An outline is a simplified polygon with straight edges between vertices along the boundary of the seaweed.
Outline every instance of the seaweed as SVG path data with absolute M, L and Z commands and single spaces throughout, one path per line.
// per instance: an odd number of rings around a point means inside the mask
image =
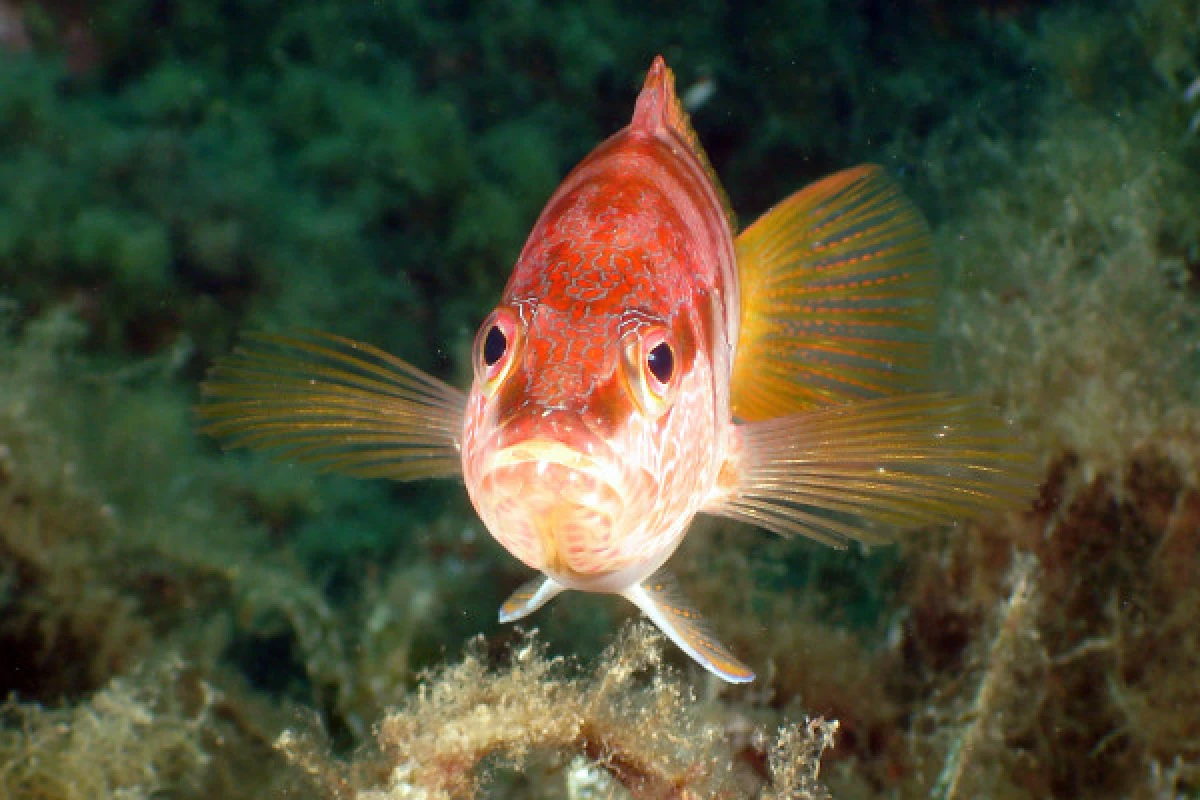
M 194 790 L 211 757 L 203 740 L 205 729 L 210 726 L 214 699 L 204 684 L 193 684 L 185 691 L 178 688 L 183 671 L 179 663 L 163 663 L 132 679 L 114 679 L 79 706 L 57 711 L 47 711 L 35 705 L 9 702 L 0 708 L 0 714 L 7 724 L 0 729 L 0 794 L 32 800 L 80 800 L 96 798 L 149 798 L 164 790 L 189 787 Z
M 377 723 L 372 746 L 352 763 L 333 762 L 322 749 L 318 735 L 286 731 L 276 744 L 324 797 L 369 800 L 418 797 L 439 798 L 477 796 L 491 774 L 523 771 L 534 758 L 551 759 L 560 767 L 570 765 L 567 782 L 587 764 L 602 770 L 636 798 L 734 797 L 750 795 L 731 780 L 735 756 L 727 750 L 721 727 L 697 716 L 696 699 L 685 683 L 661 668 L 660 637 L 647 623 L 626 627 L 594 667 L 585 674 L 569 674 L 562 659 L 546 657 L 545 647 L 529 636 L 513 648 L 508 666 L 489 670 L 482 640 L 457 664 L 441 667 L 426 675 L 416 692 Z M 802 726 L 784 727 L 770 744 L 762 732 L 756 740 L 769 754 L 770 781 L 762 798 L 816 798 L 826 796 L 817 781 L 821 753 L 832 744 L 837 724 L 812 719 Z M 637 674 L 651 670 L 649 683 L 638 685 Z

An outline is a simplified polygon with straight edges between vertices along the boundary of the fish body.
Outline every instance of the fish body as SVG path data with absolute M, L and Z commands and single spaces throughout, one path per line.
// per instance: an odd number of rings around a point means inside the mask
M 673 124 L 669 76 L 661 58 L 652 69 L 630 124 L 590 154 L 562 183 L 535 224 L 492 319 L 482 327 L 475 351 L 477 375 L 468 403 L 462 450 L 465 482 L 477 512 L 498 540 L 519 559 L 569 589 L 620 592 L 656 571 L 679 544 L 691 519 L 712 493 L 725 452 L 731 417 L 728 391 L 739 317 L 735 250 L 727 214 L 705 167 Z M 498 364 L 488 365 L 482 352 L 488 336 L 502 328 L 509 349 Z M 657 347 L 661 378 L 647 365 Z M 505 372 L 493 386 L 488 372 Z
M 477 513 L 498 543 L 539 574 L 501 605 L 500 620 L 521 619 L 566 589 L 620 594 L 634 603 L 699 664 L 726 681 L 747 682 L 755 673 L 723 646 L 662 568 L 701 512 L 831 544 L 886 541 L 892 533 L 1022 501 L 1032 489 L 1032 465 L 1003 421 L 971 400 L 919 390 L 927 365 L 935 283 L 927 229 L 920 215 L 876 166 L 847 169 L 793 194 L 741 233 L 660 57 L 652 64 L 629 125 L 600 145 L 573 170 L 553 194 L 532 230 L 499 302 L 479 328 L 472 352 L 475 380 L 462 392 L 369 345 L 326 334 L 256 336 L 211 371 L 200 412 L 210 432 L 232 445 L 271 449 L 279 456 L 361 476 L 400 479 L 461 476 Z

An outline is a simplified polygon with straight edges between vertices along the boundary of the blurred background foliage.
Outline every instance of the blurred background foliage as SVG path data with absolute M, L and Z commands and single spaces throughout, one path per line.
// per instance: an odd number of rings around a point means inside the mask
M 957 12 L 928 3 L 859 3 L 847 8 L 818 0 L 756 4 L 742 9 L 701 2 L 683 12 L 671 3 L 208 2 L 180 0 L 116 0 L 100 3 L 27 3 L 23 7 L 34 53 L 4 60 L 0 97 L 6 218 L 0 241 L 0 274 L 27 314 L 69 299 L 91 308 L 90 346 L 111 353 L 154 353 L 186 334 L 203 364 L 245 326 L 316 325 L 371 339 L 427 367 L 454 368 L 482 310 L 496 295 L 541 204 L 568 168 L 627 120 L 640 76 L 655 53 L 663 52 L 685 88 L 710 80 L 715 90 L 695 120 L 701 136 L 744 218 L 751 219 L 803 183 L 846 164 L 878 157 L 900 131 L 918 141 L 989 86 L 988 113 L 1008 133 L 1019 133 L 1032 117 L 1029 101 L 1044 79 L 1017 41 L 1009 21 L 974 6 Z M 918 173 L 919 152 L 894 155 L 897 172 Z

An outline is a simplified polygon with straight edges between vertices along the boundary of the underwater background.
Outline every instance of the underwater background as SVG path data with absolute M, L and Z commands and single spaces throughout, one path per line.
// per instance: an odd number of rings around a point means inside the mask
M 1085 2 L 994 0 L 804 0 L 726 3 L 379 0 L 0 0 L 0 798 L 408 798 L 479 797 L 1200 798 L 1200 0 Z M 352 481 L 221 449 L 193 431 L 202 374 L 245 331 L 320 328 L 373 343 L 462 387 L 470 381 L 469 342 L 500 291 L 540 207 L 573 163 L 628 121 L 644 71 L 658 52 L 672 65 L 699 136 L 744 222 L 817 177 L 866 160 L 884 165 L 931 220 L 944 279 L 937 382 L 993 401 L 1020 425 L 1045 472 L 1029 506 L 947 529 L 913 532 L 892 548 L 839 552 L 720 521 L 700 521 L 671 563 L 726 642 L 761 675 L 747 687 L 721 686 L 660 641 L 621 599 L 573 593 L 529 619 L 526 631 L 496 623 L 497 605 L 529 575 L 486 534 L 458 484 Z

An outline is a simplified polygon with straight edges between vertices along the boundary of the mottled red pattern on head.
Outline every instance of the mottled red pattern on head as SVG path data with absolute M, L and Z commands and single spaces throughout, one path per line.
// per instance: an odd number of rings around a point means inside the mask
M 632 177 L 607 189 L 592 183 L 559 200 L 558 213 L 546 221 L 540 238 L 530 242 L 504 295 L 507 302 L 532 309 L 523 371 L 523 390 L 531 401 L 551 406 L 580 403 L 611 379 L 618 363 L 611 345 L 617 338 L 623 315 L 635 310 L 668 323 L 695 293 L 694 281 L 677 266 L 693 260 L 678 213 L 669 199 L 642 180 Z

